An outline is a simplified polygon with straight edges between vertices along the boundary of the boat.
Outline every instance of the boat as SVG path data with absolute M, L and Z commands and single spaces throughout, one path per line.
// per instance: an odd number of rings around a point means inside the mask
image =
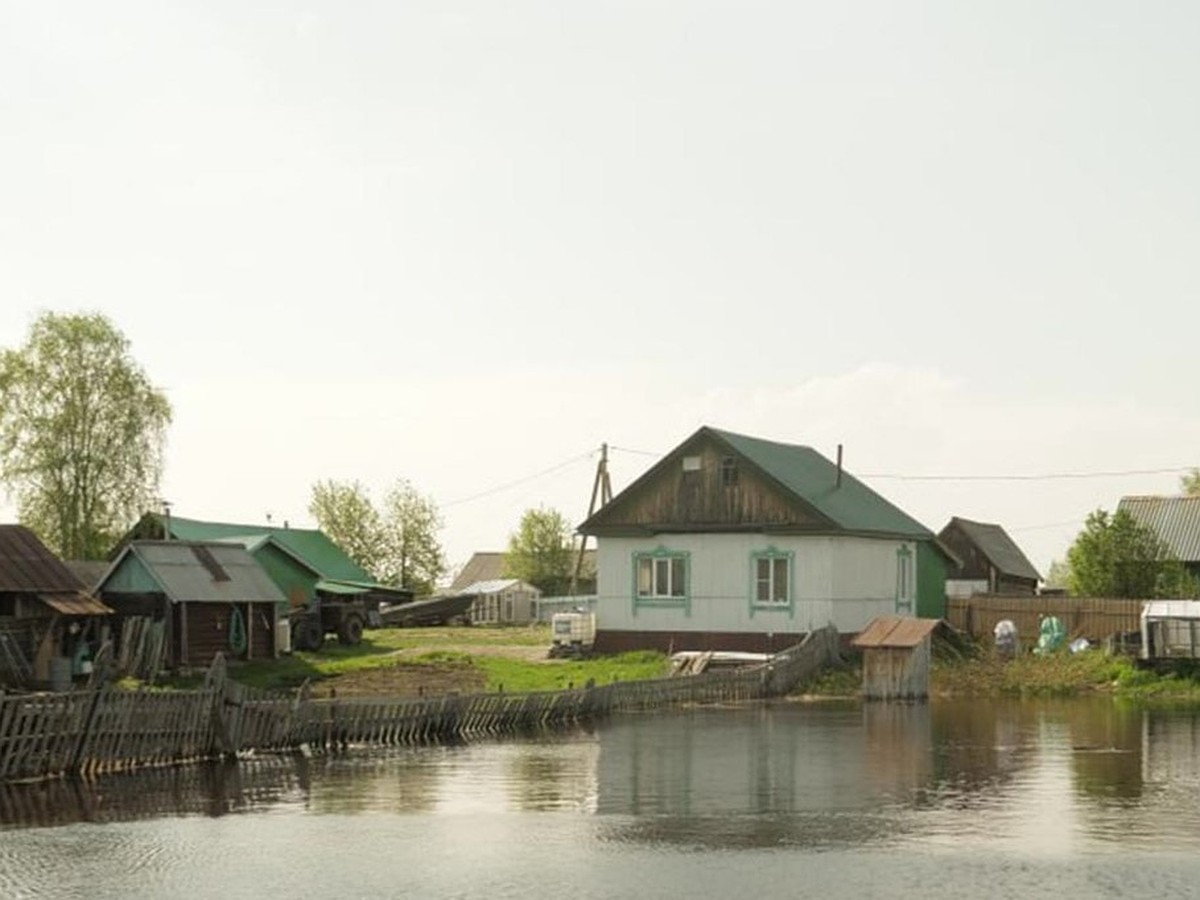
M 469 610 L 477 595 L 472 594 L 456 594 L 435 597 L 396 605 L 385 605 L 380 607 L 380 617 L 384 627 L 413 627 L 452 624 L 458 622 L 469 625 Z

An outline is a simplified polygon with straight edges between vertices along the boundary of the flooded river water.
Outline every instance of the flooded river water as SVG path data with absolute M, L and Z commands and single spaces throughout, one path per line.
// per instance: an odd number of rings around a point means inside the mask
M 936 702 L 926 705 L 811 705 L 790 703 L 619 717 L 592 729 L 521 740 L 309 759 L 265 759 L 230 767 L 197 767 L 104 779 L 93 785 L 0 786 L 0 897 L 256 897 L 657 898 L 830 897 L 1200 897 L 1200 714 L 1139 711 L 1102 700 L 1062 702 Z

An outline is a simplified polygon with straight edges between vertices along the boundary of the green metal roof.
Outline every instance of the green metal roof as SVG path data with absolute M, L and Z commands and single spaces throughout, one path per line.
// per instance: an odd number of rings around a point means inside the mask
M 756 466 L 786 489 L 842 529 L 851 531 L 886 533 L 921 539 L 933 539 L 932 532 L 843 469 L 839 486 L 836 465 L 810 447 L 775 442 L 706 427 L 700 430 L 711 434 Z
M 173 516 L 169 519 L 172 535 L 176 539 L 190 541 L 218 541 L 245 545 L 250 538 L 269 536 L 280 546 L 302 561 L 322 577 L 342 581 L 354 581 L 376 584 L 370 574 L 359 566 L 323 532 L 313 529 L 283 528 L 202 521 Z

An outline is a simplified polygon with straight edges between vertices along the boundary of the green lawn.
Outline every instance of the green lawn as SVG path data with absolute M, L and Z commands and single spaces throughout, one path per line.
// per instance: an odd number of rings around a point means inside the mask
M 487 690 L 514 692 L 550 690 L 583 685 L 590 679 L 597 684 L 660 677 L 667 673 L 666 657 L 657 653 L 633 653 L 582 660 L 553 660 L 539 656 L 533 661 L 501 655 L 510 648 L 550 648 L 549 626 L 509 628 L 471 627 L 383 629 L 367 631 L 361 644 L 347 648 L 330 639 L 319 653 L 299 652 L 273 660 L 256 661 L 231 667 L 230 676 L 239 682 L 264 689 L 283 690 L 296 688 L 307 680 L 314 683 L 365 670 L 401 666 L 443 665 L 448 662 L 476 667 L 486 674 Z M 193 687 L 200 679 L 172 680 L 171 687 Z

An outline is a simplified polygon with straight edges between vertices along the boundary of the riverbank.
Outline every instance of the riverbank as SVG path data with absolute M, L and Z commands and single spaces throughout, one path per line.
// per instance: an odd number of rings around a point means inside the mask
M 1104 694 L 1145 705 L 1200 707 L 1200 682 L 1196 676 L 1200 670 L 1161 673 L 1139 668 L 1129 657 L 1111 656 L 1095 650 L 1072 654 L 1065 651 L 1048 655 L 1026 654 L 1006 661 L 985 649 L 973 654 L 945 656 L 935 661 L 931 675 L 931 695 L 935 698 L 1011 698 L 1070 697 Z M 854 699 L 860 697 L 861 667 L 858 657 L 852 657 L 844 668 L 825 672 L 802 690 L 808 697 Z

